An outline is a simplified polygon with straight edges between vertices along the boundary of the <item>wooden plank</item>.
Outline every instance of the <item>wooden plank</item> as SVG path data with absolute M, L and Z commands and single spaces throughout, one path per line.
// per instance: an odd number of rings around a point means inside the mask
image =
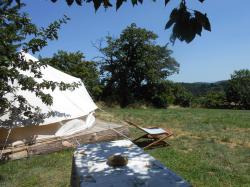
M 8 159 L 18 159 L 31 156 L 34 155 L 45 154 L 54 152 L 69 148 L 70 147 L 75 147 L 78 143 L 82 144 L 91 143 L 114 140 L 124 138 L 120 135 L 123 134 L 127 137 L 129 135 L 129 131 L 127 126 L 111 123 L 109 123 L 97 120 L 97 123 L 91 128 L 79 133 L 73 135 L 62 137 L 54 137 L 49 139 L 45 139 L 44 141 L 40 140 L 35 144 L 27 146 L 27 145 L 19 147 L 8 148 L 4 153 L 7 158 L 8 156 Z M 122 132 L 120 134 L 114 131 Z M 115 131 L 113 130 L 111 129 L 115 129 Z
M 58 151 L 64 149 L 68 148 L 61 143 L 64 141 L 66 141 L 74 146 L 76 146 L 78 141 L 81 144 L 91 143 L 103 141 L 108 141 L 118 139 L 122 136 L 112 130 L 108 129 L 106 130 L 104 130 L 97 132 L 89 134 L 80 134 L 76 136 L 67 137 L 60 139 L 62 140 L 57 140 L 44 143 L 37 144 L 30 146 L 27 148 L 29 157 L 30 156 L 40 154 L 45 154 Z M 124 134 L 128 135 L 128 129 L 125 127 L 119 127 L 121 128 L 116 128 L 117 131 L 123 131 Z

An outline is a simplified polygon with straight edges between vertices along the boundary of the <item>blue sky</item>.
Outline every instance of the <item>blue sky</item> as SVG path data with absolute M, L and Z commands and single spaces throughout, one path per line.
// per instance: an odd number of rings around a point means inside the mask
M 173 56 L 180 64 L 180 73 L 168 78 L 177 82 L 213 82 L 215 81 L 229 79 L 231 74 L 235 70 L 246 68 L 250 69 L 250 13 L 249 9 L 250 5 L 250 0 L 243 0 L 239 1 L 233 0 L 207 0 L 202 4 L 196 0 L 188 1 L 189 8 L 200 10 L 207 13 L 212 26 L 212 32 L 203 32 L 201 37 L 198 36 L 190 45 L 183 42 L 176 42 L 174 46 L 168 45 L 174 51 Z M 140 27 L 143 27 L 154 32 L 159 36 L 158 43 L 163 45 L 169 42 L 170 31 L 164 30 L 164 26 L 172 9 L 177 6 L 180 0 L 172 0 L 167 7 L 164 7 L 164 0 L 159 0 L 155 3 L 150 0 L 145 1 L 144 4 L 133 8 L 131 3 L 126 3 L 116 12 L 114 7 L 105 11 L 102 7 L 95 13 L 93 5 L 88 4 L 81 7 L 74 5 L 70 7 L 66 5 L 65 0 L 59 0 L 54 4 L 47 0 L 23 0 L 27 5 L 24 11 L 28 12 L 34 23 L 40 26 L 45 26 L 54 20 L 61 18 L 64 14 L 71 18 L 68 24 L 63 26 L 59 34 L 59 40 L 50 42 L 48 47 L 44 48 L 40 53 L 43 57 L 47 57 L 51 56 L 59 50 L 74 51 L 80 50 L 85 54 L 86 59 L 90 60 L 99 55 L 98 51 L 93 47 L 92 43 L 95 42 L 109 34 L 113 36 L 119 36 L 120 32 L 127 26 L 134 22 Z

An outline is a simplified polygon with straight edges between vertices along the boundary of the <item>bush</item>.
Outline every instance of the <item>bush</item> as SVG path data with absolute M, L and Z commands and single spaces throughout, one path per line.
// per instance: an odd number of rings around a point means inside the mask
M 228 102 L 233 103 L 234 103 L 234 106 L 239 109 L 246 109 L 250 110 L 250 70 L 246 69 L 242 69 L 244 70 L 235 71 L 231 76 L 231 80 L 230 78 L 229 83 L 227 90 L 226 88 L 226 93 Z
M 154 107 L 161 108 L 167 108 L 168 106 L 168 101 L 166 96 L 162 95 L 158 96 L 160 95 L 157 95 L 152 98 L 152 103 Z
M 179 85 L 176 84 L 173 91 L 175 99 L 173 104 L 175 105 L 179 105 L 183 107 L 189 107 L 191 106 L 192 94 L 186 90 L 183 86 Z
M 202 104 L 204 107 L 209 108 L 227 108 L 226 103 L 226 97 L 224 92 L 209 92 L 203 99 Z

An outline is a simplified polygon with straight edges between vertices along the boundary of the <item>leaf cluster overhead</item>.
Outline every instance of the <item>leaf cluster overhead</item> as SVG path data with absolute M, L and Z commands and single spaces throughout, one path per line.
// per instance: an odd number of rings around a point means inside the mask
M 206 14 L 201 12 L 198 10 L 193 10 L 187 7 L 186 4 L 186 0 L 179 0 L 180 2 L 178 7 L 173 9 L 165 26 L 165 29 L 170 29 L 173 25 L 172 32 L 170 39 L 171 42 L 174 43 L 176 39 L 190 43 L 198 34 L 200 37 L 203 29 L 209 31 L 211 31 L 211 26 L 208 18 Z M 116 10 L 117 10 L 125 3 L 129 1 L 127 0 L 116 0 L 115 3 L 114 3 L 109 0 L 65 0 L 68 5 L 70 6 L 74 4 L 74 3 L 80 6 L 81 6 L 85 3 L 93 3 L 96 12 L 102 5 L 105 8 L 109 8 L 115 6 Z M 140 5 L 138 4 L 143 4 L 144 0 L 130 0 L 133 6 Z M 164 2 L 163 2 L 165 6 L 169 4 L 172 0 L 164 0 Z M 196 0 L 202 3 L 206 0 Z M 50 0 L 54 3 L 58 1 L 59 0 Z M 18 4 L 22 0 L 15 0 Z M 12 2 L 13 0 L 8 0 Z M 156 0 L 151 1 L 156 2 Z
M 185 41 L 188 43 L 192 41 L 195 37 L 197 35 L 201 36 L 202 30 L 203 29 L 208 30 L 206 31 L 211 31 L 211 26 L 208 18 L 206 14 L 204 14 L 197 10 L 194 10 L 192 13 L 188 11 L 185 1 L 182 1 L 179 7 L 173 9 L 170 15 L 169 20 L 165 25 L 165 29 L 168 29 L 173 26 L 172 34 L 170 38 L 171 42 L 175 42 L 176 39 L 179 39 L 181 41 Z
M 211 28 L 209 20 L 206 14 L 199 12 L 201 11 L 195 10 L 191 10 L 187 8 L 185 0 L 181 0 L 180 3 L 179 7 L 173 9 L 170 15 L 169 19 L 166 24 L 165 29 L 168 29 L 173 25 L 172 33 L 170 39 L 171 42 L 174 43 L 176 39 L 190 43 L 195 37 L 197 35 L 201 36 L 202 29 L 204 29 L 211 32 Z M 94 7 L 96 11 L 102 6 L 106 8 L 112 7 L 114 5 L 108 0 L 66 0 L 67 3 L 70 7 L 74 2 L 77 4 L 81 6 L 83 2 L 89 3 L 93 3 Z M 117 11 L 127 0 L 116 0 L 116 4 L 115 5 Z M 130 0 L 133 6 L 144 3 L 143 2 L 143 0 Z M 169 0 L 165 0 L 164 2 L 165 6 L 171 1 Z M 201 3 L 205 2 L 203 1 L 205 0 L 197 0 Z M 56 2 L 58 0 L 51 0 L 52 2 Z M 155 2 L 157 0 L 151 0 Z

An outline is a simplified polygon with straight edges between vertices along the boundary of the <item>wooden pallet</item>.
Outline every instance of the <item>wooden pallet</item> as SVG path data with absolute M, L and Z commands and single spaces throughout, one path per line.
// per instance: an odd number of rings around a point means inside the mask
M 55 137 L 37 141 L 34 145 L 25 145 L 17 147 L 10 147 L 6 148 L 3 152 L 3 158 L 6 160 L 14 160 L 29 157 L 35 155 L 45 154 L 54 152 L 58 151 L 72 147 L 76 147 L 79 143 L 82 144 L 99 142 L 106 141 L 114 140 L 123 138 L 121 134 L 127 136 L 129 135 L 129 131 L 127 126 L 120 124 L 111 123 L 97 120 L 94 126 L 89 129 L 83 131 L 69 136 L 59 137 Z

